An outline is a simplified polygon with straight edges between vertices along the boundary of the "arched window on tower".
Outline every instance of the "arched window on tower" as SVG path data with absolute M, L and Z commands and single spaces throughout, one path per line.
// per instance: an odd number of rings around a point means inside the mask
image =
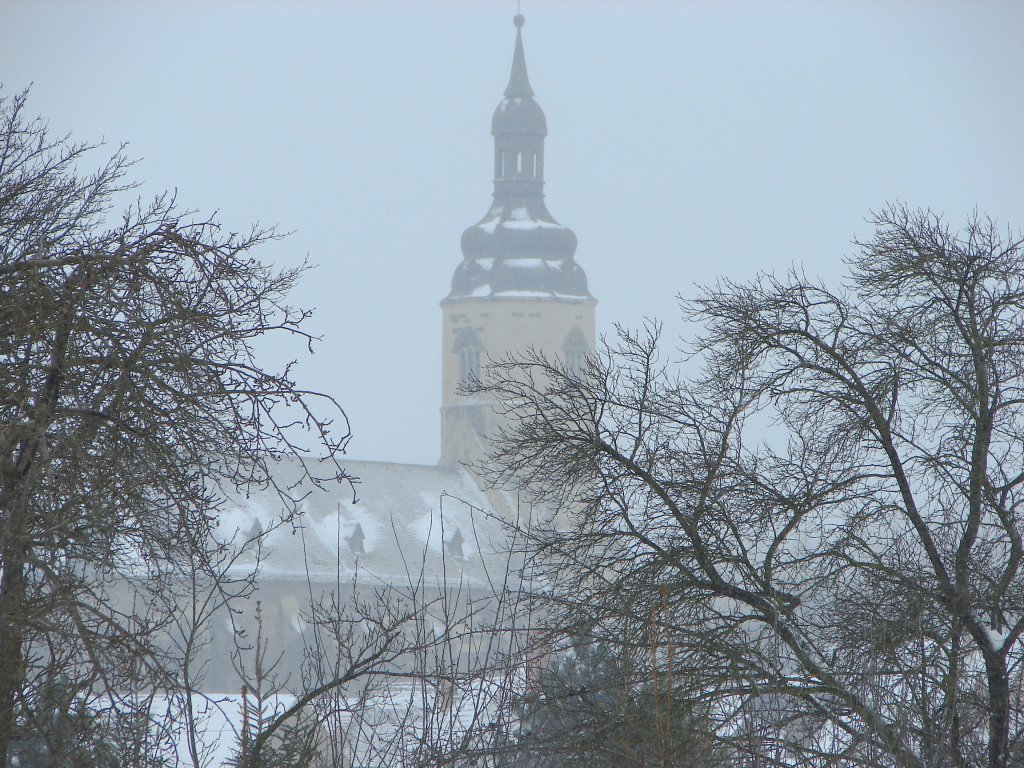
M 577 373 L 582 371 L 585 359 L 590 349 L 585 336 L 578 327 L 574 327 L 567 335 L 563 345 L 563 359 L 566 366 L 569 370 Z
M 459 355 L 460 368 L 459 383 L 465 383 L 473 379 L 479 379 L 481 354 L 483 350 L 483 345 L 478 334 L 473 329 L 464 327 L 456 330 L 455 339 L 452 351 Z

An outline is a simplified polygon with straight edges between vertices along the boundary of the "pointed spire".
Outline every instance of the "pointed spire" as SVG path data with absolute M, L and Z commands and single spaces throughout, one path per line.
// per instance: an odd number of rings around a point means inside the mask
M 521 29 L 525 22 L 523 14 L 517 14 L 514 18 L 514 24 L 517 28 L 515 48 L 509 83 L 504 92 L 505 97 L 509 98 L 524 97 L 532 97 L 534 93 L 529 83 L 523 46 Z

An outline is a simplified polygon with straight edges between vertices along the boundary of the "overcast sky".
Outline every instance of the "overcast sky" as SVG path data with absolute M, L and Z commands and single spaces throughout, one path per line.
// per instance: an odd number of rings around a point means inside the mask
M 506 84 L 514 40 L 515 0 L 311 2 L 66 2 L 0 0 L 0 79 L 8 96 L 32 83 L 30 110 L 49 117 L 52 129 L 85 140 L 127 141 L 146 194 L 175 188 L 183 205 L 213 212 L 235 230 L 257 221 L 295 232 L 260 255 L 285 265 L 307 258 L 320 266 L 296 291 L 295 302 L 317 308 L 313 328 L 324 340 L 299 369 L 301 382 L 333 393 L 347 409 L 355 433 L 350 455 L 359 458 L 433 464 L 438 459 L 441 301 L 460 257 L 459 238 L 489 208 L 492 164 L 491 115 Z M 800 263 L 811 274 L 838 281 L 854 236 L 868 237 L 866 214 L 892 200 L 933 209 L 960 223 L 975 207 L 1014 227 L 1024 226 L 1024 2 L 561 2 L 526 0 L 524 39 L 531 82 L 549 123 L 545 168 L 548 208 L 579 237 L 578 257 L 598 301 L 598 332 L 654 315 L 678 332 L 676 297 L 723 274 L 738 279 Z

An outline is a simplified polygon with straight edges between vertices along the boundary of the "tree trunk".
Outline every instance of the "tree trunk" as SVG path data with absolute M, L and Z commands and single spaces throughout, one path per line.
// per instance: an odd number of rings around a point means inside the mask
M 27 585 L 25 568 L 28 554 L 27 531 L 28 510 L 18 497 L 16 483 L 8 482 L 3 492 L 3 508 L 7 519 L 0 551 L 2 570 L 0 577 L 0 766 L 8 766 L 10 746 L 14 735 L 15 707 L 24 684 L 24 619 Z
M 59 398 L 69 338 L 70 312 L 68 302 L 59 317 L 49 369 L 41 390 L 33 426 L 14 452 L 17 458 L 0 477 L 3 483 L 0 500 L 7 519 L 0 541 L 2 575 L 0 575 L 0 762 L 0 768 L 8 765 L 10 745 L 14 734 L 14 709 L 25 683 L 25 627 L 28 585 L 26 572 L 33 525 L 31 505 L 28 498 L 30 490 L 26 487 Z
M 985 654 L 985 659 L 989 698 L 989 727 L 988 762 L 989 768 L 1008 768 L 1009 719 L 1009 682 L 1005 659 L 1003 655 L 993 652 Z

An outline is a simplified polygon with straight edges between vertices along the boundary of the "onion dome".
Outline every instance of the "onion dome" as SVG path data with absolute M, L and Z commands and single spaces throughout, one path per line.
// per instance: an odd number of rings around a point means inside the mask
M 590 299 L 585 273 L 573 260 L 578 240 L 571 230 L 559 224 L 548 211 L 544 202 L 543 179 L 544 140 L 547 133 L 546 119 L 529 84 L 522 38 L 523 16 L 517 15 L 514 20 L 517 31 L 510 79 L 492 119 L 492 131 L 495 141 L 494 190 L 491 208 L 482 219 L 463 233 L 461 241 L 463 260 L 454 273 L 449 299 L 475 297 L 548 297 L 574 299 Z

